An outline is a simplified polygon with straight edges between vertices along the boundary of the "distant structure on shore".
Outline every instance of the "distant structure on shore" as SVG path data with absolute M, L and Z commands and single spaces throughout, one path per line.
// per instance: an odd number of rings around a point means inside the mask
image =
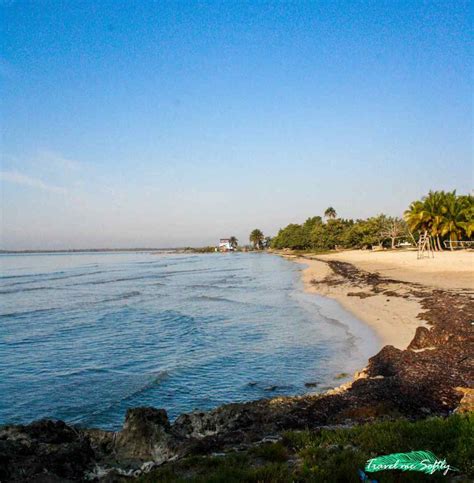
M 232 243 L 231 242 L 230 238 L 223 238 L 219 240 L 219 242 L 218 251 L 223 252 L 234 251 L 234 247 Z

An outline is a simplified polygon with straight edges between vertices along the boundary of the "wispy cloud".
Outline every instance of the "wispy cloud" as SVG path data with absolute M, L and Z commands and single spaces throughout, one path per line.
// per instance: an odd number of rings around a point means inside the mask
M 16 171 L 0 171 L 0 180 L 24 186 L 28 186 L 34 188 L 49 192 L 62 194 L 66 194 L 67 190 L 64 188 L 56 186 L 43 182 L 42 180 L 25 175 Z
M 49 150 L 41 150 L 39 153 L 39 157 L 40 159 L 56 166 L 61 169 L 72 171 L 76 171 L 82 169 L 82 164 L 78 161 L 65 157 L 59 153 Z

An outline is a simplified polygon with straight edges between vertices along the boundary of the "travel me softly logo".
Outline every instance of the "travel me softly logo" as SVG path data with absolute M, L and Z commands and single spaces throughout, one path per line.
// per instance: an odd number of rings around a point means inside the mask
M 390 454 L 374 458 L 368 460 L 365 467 L 365 472 L 374 472 L 390 470 L 413 471 L 421 472 L 427 474 L 433 474 L 439 470 L 445 475 L 450 471 L 457 471 L 457 469 L 449 465 L 444 459 L 440 460 L 431 451 L 414 451 L 414 452 Z M 365 481 L 371 481 L 366 476 Z M 363 473 L 360 469 L 361 480 Z

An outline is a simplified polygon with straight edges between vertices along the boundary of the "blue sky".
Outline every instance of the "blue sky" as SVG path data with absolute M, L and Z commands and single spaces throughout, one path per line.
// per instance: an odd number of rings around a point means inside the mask
M 410 202 L 432 189 L 455 189 L 468 193 L 473 186 L 472 11 L 471 2 L 375 1 L 265 2 L 37 1 L 0 1 L 1 167 L 1 248 L 57 248 L 151 246 L 159 247 L 213 244 L 221 236 L 235 235 L 244 242 L 252 228 L 259 227 L 267 234 L 273 234 L 282 226 L 320 213 L 331 204 L 342 217 L 364 217 L 383 212 L 399 216 Z

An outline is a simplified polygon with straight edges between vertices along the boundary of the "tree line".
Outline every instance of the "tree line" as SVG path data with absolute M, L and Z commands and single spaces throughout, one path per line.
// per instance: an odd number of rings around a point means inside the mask
M 439 191 L 430 191 L 427 195 L 420 200 L 413 201 L 403 215 L 411 231 L 420 234 L 425 232 L 432 237 L 434 250 L 442 250 L 445 246 L 445 241 L 449 241 L 448 245 L 452 250 L 454 242 L 462 240 L 471 240 L 474 232 L 474 197 L 471 195 L 457 195 L 455 190 L 451 192 Z
M 402 218 L 389 216 L 382 214 L 365 219 L 359 219 L 355 220 L 338 218 L 334 207 L 329 207 L 324 214 L 324 218 L 320 216 L 309 217 L 303 224 L 292 223 L 279 230 L 278 234 L 271 240 L 270 247 L 277 249 L 312 250 L 318 251 L 329 250 L 337 248 L 370 248 L 374 246 L 395 248 L 399 243 L 405 242 L 416 243 L 420 235 L 425 232 L 433 237 L 435 249 L 442 250 L 444 240 L 471 240 L 474 232 L 474 197 L 470 195 L 457 195 L 456 192 L 431 191 L 420 200 L 412 202 Z
M 269 248 L 271 243 L 271 237 L 265 236 L 264 236 L 263 232 L 259 229 L 255 229 L 250 233 L 249 240 L 253 249 L 260 250 L 267 248 Z

